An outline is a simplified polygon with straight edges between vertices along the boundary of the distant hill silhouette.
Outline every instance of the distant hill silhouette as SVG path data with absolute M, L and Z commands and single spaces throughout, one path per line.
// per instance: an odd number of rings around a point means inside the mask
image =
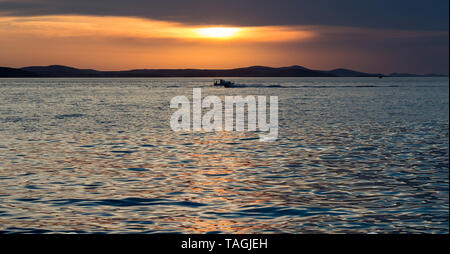
M 335 69 L 327 72 L 330 73 L 337 75 L 335 76 L 344 77 L 374 77 L 385 76 L 382 74 L 377 74 L 365 73 L 351 70 L 345 69 L 339 68 L 341 69 Z
M 78 69 L 76 68 L 59 65 L 52 65 L 50 66 L 38 66 L 26 67 L 19 69 L 21 70 L 29 72 L 34 73 L 42 77 L 74 77 L 78 76 L 83 77 L 94 77 L 100 74 L 102 72 L 98 71 L 89 69 Z
M 53 65 L 49 66 L 33 66 L 21 68 L 16 68 L 0 67 L 0 77 L 372 77 L 385 76 L 382 74 L 365 73 L 346 69 L 336 69 L 328 71 L 314 70 L 297 65 L 277 68 L 262 66 L 255 66 L 231 69 L 140 69 L 121 71 L 101 71 L 90 69 L 79 69 L 71 67 L 59 65 Z M 439 76 L 443 76 L 434 74 L 426 75 L 402 74 L 394 73 L 388 76 L 395 77 Z
M 39 76 L 38 74 L 19 69 L 4 67 L 0 67 L 0 77 L 35 77 Z

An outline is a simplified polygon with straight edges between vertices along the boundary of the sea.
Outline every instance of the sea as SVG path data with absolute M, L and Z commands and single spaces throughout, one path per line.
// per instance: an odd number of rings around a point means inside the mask
M 235 88 L 212 87 L 212 78 L 0 78 L 0 233 L 295 233 L 449 233 L 449 77 L 423 78 L 226 78 L 243 85 Z M 172 131 L 169 120 L 176 109 L 170 108 L 170 100 L 177 95 L 192 98 L 193 88 L 202 88 L 202 96 L 278 96 L 278 138 L 271 142 L 261 142 L 258 131 Z

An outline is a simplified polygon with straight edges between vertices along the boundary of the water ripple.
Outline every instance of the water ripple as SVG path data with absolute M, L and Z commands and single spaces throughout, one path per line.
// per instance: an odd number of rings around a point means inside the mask
M 210 88 L 210 79 L 0 79 L 0 233 L 449 233 L 449 193 L 448 78 L 344 79 L 305 78 L 301 79 L 250 78 L 236 80 L 237 83 L 258 85 L 232 89 Z M 279 96 L 280 137 L 274 142 L 259 142 L 259 132 L 172 132 L 168 126 L 172 111 L 169 107 L 170 98 L 176 95 L 192 95 L 192 87 L 202 87 L 203 96 L 212 95 L 275 95 Z

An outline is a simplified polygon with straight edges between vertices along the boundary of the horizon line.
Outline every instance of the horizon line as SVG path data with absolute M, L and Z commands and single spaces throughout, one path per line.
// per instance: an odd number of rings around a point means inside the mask
M 121 72 L 141 70 L 194 70 L 217 71 L 221 71 L 259 67 L 270 68 L 274 69 L 287 68 L 300 67 L 311 71 L 326 72 L 334 71 L 339 70 L 343 70 L 375 75 L 378 74 L 382 75 L 387 76 L 394 74 L 399 74 L 416 75 L 421 76 L 428 75 L 449 76 L 449 74 L 439 73 L 423 73 L 397 72 L 384 73 L 380 72 L 366 72 L 343 67 L 339 67 L 330 69 L 312 69 L 298 64 L 282 66 L 251 65 L 249 66 L 234 67 L 222 68 L 199 68 L 187 67 L 165 68 L 136 68 L 113 70 L 107 70 L 92 68 L 88 68 L 68 65 L 60 64 L 51 64 L 49 65 L 30 65 L 21 67 L 17 67 L 1 66 L 0 67 L 6 68 L 17 69 L 21 69 L 33 67 L 64 67 L 76 69 L 81 70 L 91 70 L 101 72 Z

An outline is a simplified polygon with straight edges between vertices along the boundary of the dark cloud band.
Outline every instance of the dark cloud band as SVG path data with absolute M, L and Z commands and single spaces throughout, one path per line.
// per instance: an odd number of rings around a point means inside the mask
M 77 0 L 26 0 L 0 1 L 0 15 L 21 16 L 64 14 L 130 16 L 195 24 L 260 26 L 265 25 L 315 25 L 342 26 L 421 30 L 448 30 L 449 0 L 398 0 L 392 1 L 382 0 L 372 1 L 350 0 L 276 0 L 230 0 L 224 1 L 202 0 L 153 0 L 149 1 L 137 0 L 120 1 L 116 0 Z

